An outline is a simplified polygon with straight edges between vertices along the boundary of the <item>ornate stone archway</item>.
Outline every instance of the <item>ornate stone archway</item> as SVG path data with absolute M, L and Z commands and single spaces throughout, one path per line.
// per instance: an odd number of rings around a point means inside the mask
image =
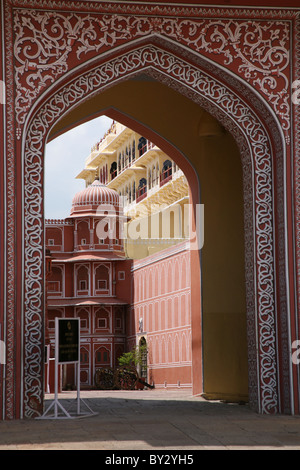
M 267 11 L 270 19 L 267 26 L 260 24 L 261 13 L 249 12 L 252 22 L 237 19 L 233 21 L 215 11 L 216 19 L 208 19 L 209 13 L 196 8 L 155 10 L 149 5 L 152 15 L 146 16 L 146 7 L 142 5 L 120 10 L 121 5 L 105 5 L 86 2 L 80 6 L 84 11 L 73 12 L 63 11 L 65 4 L 46 9 L 19 10 L 23 2 L 7 2 L 2 5 L 7 36 L 5 53 L 6 63 L 7 113 L 5 122 L 7 162 L 5 169 L 7 192 L 5 197 L 7 242 L 3 248 L 6 254 L 5 270 L 7 283 L 5 319 L 7 350 L 7 383 L 5 393 L 6 417 L 24 416 L 33 417 L 41 411 L 43 388 L 42 380 L 43 270 L 43 150 L 48 135 L 55 122 L 71 109 L 94 94 L 142 71 L 185 95 L 217 117 L 234 136 L 239 145 L 243 164 L 245 206 L 245 222 L 250 395 L 252 406 L 260 412 L 294 411 L 291 366 L 289 352 L 296 313 L 291 316 L 291 294 L 293 290 L 288 247 L 290 236 L 287 228 L 288 210 L 286 170 L 290 140 L 288 100 L 289 75 L 288 60 L 290 20 L 295 18 L 294 12 L 288 12 L 286 20 L 277 21 L 274 11 Z M 261 53 L 274 36 L 275 23 L 278 42 L 276 59 L 257 63 L 249 39 L 255 37 Z M 23 190 L 17 192 L 21 206 L 16 208 L 13 201 L 17 182 Z M 16 285 L 22 286 L 22 296 L 16 301 Z M 237 47 L 236 39 L 243 37 L 244 48 Z M 17 253 L 24 269 L 24 278 L 16 259 Z M 220 45 L 215 48 L 213 38 L 217 33 Z M 15 61 L 9 62 L 15 50 Z M 21 333 L 16 347 L 15 337 Z M 16 381 L 21 385 L 17 392 Z

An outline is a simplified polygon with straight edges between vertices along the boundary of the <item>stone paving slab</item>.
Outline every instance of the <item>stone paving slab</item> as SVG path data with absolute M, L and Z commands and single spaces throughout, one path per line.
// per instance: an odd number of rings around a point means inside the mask
M 189 390 L 170 391 L 166 390 L 144 390 L 142 391 L 103 391 L 81 392 L 81 397 L 95 414 L 88 417 L 65 419 L 38 419 L 0 422 L 0 450 L 59 450 L 152 451 L 179 450 L 183 451 L 214 450 L 300 450 L 300 416 L 264 416 L 256 414 L 246 405 L 231 404 L 215 401 L 211 402 L 199 397 L 194 397 Z M 76 402 L 75 392 L 65 392 L 59 395 L 59 400 L 66 408 Z M 46 395 L 45 408 L 53 401 L 53 395 Z

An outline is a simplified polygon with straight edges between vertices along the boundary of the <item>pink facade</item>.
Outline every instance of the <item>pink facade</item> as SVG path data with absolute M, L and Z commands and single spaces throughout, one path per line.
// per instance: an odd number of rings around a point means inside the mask
M 102 202 L 102 207 L 112 206 L 119 215 L 119 199 L 117 193 L 96 182 L 90 187 L 74 196 L 70 218 L 63 220 L 46 220 L 46 244 L 51 256 L 51 271 L 47 281 L 46 345 L 50 344 L 50 358 L 54 358 L 55 317 L 79 317 L 81 326 L 81 387 L 93 387 L 95 371 L 101 367 L 115 367 L 119 356 L 125 351 L 126 343 L 125 327 L 127 309 L 130 302 L 130 262 L 125 258 L 122 246 L 122 240 L 115 238 L 97 239 L 97 227 L 104 219 L 104 215 L 98 209 Z M 62 371 L 62 387 L 74 386 L 75 381 L 73 365 Z M 48 387 L 53 388 L 53 377 L 50 376 Z M 118 234 L 118 226 L 115 233 Z
M 131 319 L 132 323 L 128 337 L 129 343 L 134 344 L 137 338 L 145 337 L 148 347 L 148 381 L 155 384 L 157 388 L 192 387 L 191 370 L 192 361 L 191 352 L 191 312 L 190 303 L 191 295 L 190 272 L 190 253 L 185 242 L 133 263 L 133 302 L 131 308 Z
M 107 367 L 114 368 L 118 367 L 118 357 L 123 353 L 130 350 L 144 338 L 148 347 L 146 380 L 156 387 L 191 387 L 191 366 L 190 269 L 190 253 L 186 243 L 180 244 L 139 261 L 133 261 L 125 258 L 120 239 L 108 239 L 99 241 L 97 237 L 97 224 L 103 220 L 100 207 L 107 207 L 107 202 L 112 202 L 115 207 L 119 208 L 119 198 L 117 194 L 97 182 L 74 196 L 70 217 L 63 220 L 46 220 L 46 246 L 51 255 L 51 270 L 47 282 L 46 344 L 50 346 L 50 364 L 54 357 L 55 317 L 79 317 L 81 328 L 81 387 L 94 388 L 96 370 Z M 75 385 L 74 366 L 69 366 L 61 374 L 61 387 L 66 388 Z M 53 391 L 53 377 L 50 373 L 48 388 Z

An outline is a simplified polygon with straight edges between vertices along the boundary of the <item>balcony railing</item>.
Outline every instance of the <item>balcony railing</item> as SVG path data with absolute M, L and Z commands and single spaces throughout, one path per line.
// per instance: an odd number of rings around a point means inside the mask
M 147 148 L 147 142 L 144 146 L 139 149 L 139 157 L 143 155 L 145 152 L 146 154 Z
M 139 157 L 141 156 L 149 150 L 153 148 L 155 146 L 152 142 L 148 141 L 147 141 L 145 145 L 139 149 Z
M 162 186 L 172 179 L 172 167 L 169 167 L 169 168 L 162 172 L 160 176 L 160 186 Z
M 147 187 L 145 184 L 143 187 L 139 188 L 136 192 L 136 203 L 140 202 L 143 199 L 147 196 Z
M 116 177 L 118 173 L 117 170 L 115 170 L 111 172 L 111 180 L 112 180 Z

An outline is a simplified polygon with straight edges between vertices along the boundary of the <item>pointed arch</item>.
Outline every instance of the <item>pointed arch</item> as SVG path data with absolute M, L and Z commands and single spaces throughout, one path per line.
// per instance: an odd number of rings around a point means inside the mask
M 32 415 L 30 397 L 34 386 L 42 392 L 41 374 L 31 374 L 32 359 L 29 354 L 35 332 L 31 320 L 32 310 L 42 319 L 41 307 L 36 311 L 36 293 L 29 288 L 33 281 L 42 286 L 43 280 L 42 266 L 43 262 L 42 236 L 43 228 L 42 206 L 43 194 L 42 170 L 44 145 L 52 129 L 66 113 L 116 83 L 138 75 L 142 69 L 152 78 L 166 84 L 201 106 L 219 120 L 234 136 L 241 152 L 244 176 L 246 256 L 247 312 L 249 337 L 250 401 L 254 408 L 264 412 L 278 411 L 278 379 L 276 318 L 277 300 L 275 293 L 274 237 L 273 154 L 279 159 L 284 154 L 282 136 L 278 124 L 271 110 L 248 85 L 230 74 L 223 68 L 198 55 L 191 53 L 165 40 L 163 44 L 148 38 L 148 42 L 140 45 L 135 44 L 125 51 L 120 49 L 114 57 L 105 56 L 85 67 L 84 71 L 79 68 L 77 73 L 50 87 L 32 108 L 26 121 L 23 142 L 24 168 L 24 265 L 25 269 L 24 312 L 25 349 L 24 366 L 25 385 L 24 392 L 24 405 L 25 415 Z M 275 146 L 261 118 L 262 113 L 272 130 Z M 286 319 L 286 302 L 283 295 L 281 299 L 282 318 Z M 275 218 L 283 221 L 284 209 L 281 203 Z M 170 145 L 161 136 L 157 136 L 157 142 L 163 148 Z M 285 273 L 284 254 L 278 269 Z M 175 149 L 174 155 L 184 162 L 184 156 Z M 284 233 L 279 230 L 277 236 L 284 245 Z M 285 274 L 279 278 L 285 291 Z M 187 165 L 187 174 L 193 175 L 193 168 Z M 281 180 L 276 198 L 280 198 L 282 185 Z M 32 251 L 37 252 L 34 261 L 31 255 Z M 247 102 L 241 97 L 244 92 L 247 97 Z M 116 110 L 110 110 L 111 115 L 117 115 Z M 36 346 L 41 352 L 42 344 Z M 283 175 L 277 175 L 278 180 Z
M 178 363 L 182 362 L 181 349 L 181 338 L 180 338 L 178 333 L 175 334 L 174 343 L 174 362 L 178 364 Z

